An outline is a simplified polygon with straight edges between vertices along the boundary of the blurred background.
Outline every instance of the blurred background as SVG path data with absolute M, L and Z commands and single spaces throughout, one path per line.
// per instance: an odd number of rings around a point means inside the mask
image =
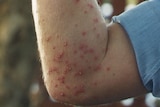
M 31 0 L 0 0 L 0 107 L 72 107 L 66 105 L 53 103 L 50 99 L 43 84 L 41 69 L 41 66 L 39 61 L 39 57 L 37 49 L 36 38 L 34 28 L 32 15 L 31 8 Z M 144 0 L 98 0 L 101 7 L 102 13 L 108 23 L 113 15 L 117 15 L 124 11 L 134 7 L 137 4 Z M 160 103 L 159 99 L 154 98 L 151 94 L 147 94 L 149 95 L 142 96 L 138 98 L 126 100 L 109 105 L 99 106 L 97 107 L 160 107 Z

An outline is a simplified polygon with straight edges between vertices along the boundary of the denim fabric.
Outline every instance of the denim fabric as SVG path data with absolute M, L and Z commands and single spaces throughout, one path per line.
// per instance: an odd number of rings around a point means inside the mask
M 128 35 L 134 50 L 137 62 L 140 75 L 144 85 L 155 97 L 160 97 L 160 0 L 149 0 L 151 1 L 146 1 L 140 4 L 135 8 L 130 10 L 123 13 L 118 16 L 113 17 L 113 22 L 116 22 L 121 24 L 121 25 L 126 31 Z

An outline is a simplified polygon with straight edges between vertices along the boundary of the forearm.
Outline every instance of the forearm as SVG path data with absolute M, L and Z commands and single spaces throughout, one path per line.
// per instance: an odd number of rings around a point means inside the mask
M 33 13 L 35 24 L 37 36 L 38 45 L 43 71 L 44 80 L 48 91 L 51 96 L 58 100 L 62 100 L 65 102 L 70 102 L 69 99 L 75 99 L 75 103 L 80 97 L 83 101 L 86 97 L 85 95 L 91 90 L 89 84 L 86 84 L 86 82 L 90 83 L 88 80 L 95 74 L 90 72 L 97 70 L 97 68 L 103 59 L 106 51 L 107 43 L 107 31 L 105 22 L 103 18 L 100 13 L 96 0 L 32 0 Z

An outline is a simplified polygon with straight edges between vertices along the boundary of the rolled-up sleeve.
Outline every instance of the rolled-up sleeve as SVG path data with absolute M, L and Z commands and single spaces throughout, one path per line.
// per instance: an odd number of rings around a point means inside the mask
M 113 17 L 113 22 L 116 22 L 121 24 L 121 25 L 126 31 L 133 47 L 135 54 L 138 67 L 141 78 L 144 85 L 148 91 L 152 92 L 152 94 L 156 97 L 160 97 L 160 0 L 149 0 L 151 1 L 146 1 L 140 4 L 135 8 L 130 10 L 123 13 L 118 16 Z

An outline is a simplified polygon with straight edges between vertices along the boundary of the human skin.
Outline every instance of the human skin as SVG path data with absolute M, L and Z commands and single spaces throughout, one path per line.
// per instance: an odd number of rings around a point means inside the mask
M 147 92 L 143 85 L 139 76 L 135 58 L 133 50 L 127 35 L 122 27 L 118 24 L 114 24 L 106 25 L 105 21 L 101 14 L 96 0 L 32 0 L 32 7 L 36 30 L 38 47 L 42 66 L 44 82 L 48 92 L 51 97 L 57 101 L 70 104 L 83 105 L 93 105 L 109 103 L 111 102 L 120 100 L 125 98 L 132 97 L 143 94 Z

